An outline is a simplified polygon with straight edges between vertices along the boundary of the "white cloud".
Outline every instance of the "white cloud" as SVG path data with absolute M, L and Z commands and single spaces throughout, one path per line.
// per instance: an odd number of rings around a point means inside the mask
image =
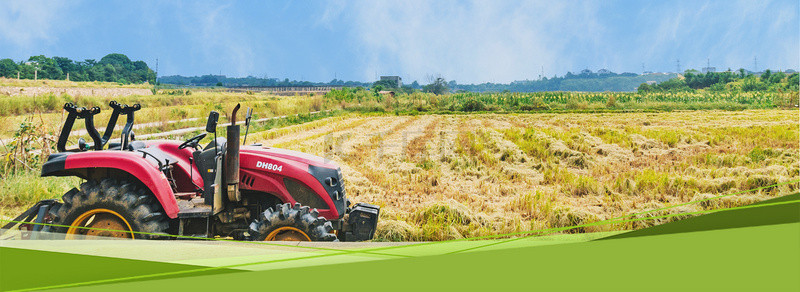
M 569 45 L 595 45 L 601 42 L 599 33 L 603 28 L 594 20 L 597 6 L 590 3 L 578 6 L 563 4 L 559 2 L 530 2 L 514 3 L 491 1 L 479 1 L 463 2 L 411 0 L 400 3 L 387 1 L 366 1 L 354 3 L 344 9 L 337 7 L 329 11 L 344 11 L 338 20 L 327 15 L 328 21 L 351 21 L 360 45 L 356 47 L 361 56 L 362 79 L 372 80 L 375 74 L 404 74 L 406 79 L 423 81 L 426 74 L 441 74 L 448 79 L 454 79 L 460 82 L 507 82 L 523 78 L 538 78 L 543 65 L 547 75 L 575 69 L 571 60 L 562 58 L 559 52 Z
M 258 58 L 246 34 L 245 24 L 241 23 L 231 10 L 231 4 L 226 2 L 220 3 L 207 2 L 202 4 L 195 4 L 177 9 L 175 13 L 181 24 L 181 30 L 190 42 L 185 46 L 189 53 L 198 55 L 199 60 L 208 63 L 200 67 L 217 67 L 227 76 L 246 76 L 254 71 L 253 61 Z M 216 70 L 207 73 L 216 74 L 220 72 Z
M 594 70 L 606 68 L 619 72 L 639 72 L 643 62 L 650 71 L 672 71 L 675 67 L 675 58 L 681 58 L 681 68 L 706 66 L 706 58 L 711 58 L 712 65 L 722 69 L 748 67 L 755 55 L 759 54 L 759 63 L 767 66 L 798 66 L 798 35 L 796 5 L 789 1 L 735 1 L 625 4 L 588 1 L 577 2 L 541 1 L 435 1 L 409 0 L 401 3 L 390 1 L 367 1 L 351 2 L 344 8 L 340 2 L 328 7 L 319 21 L 327 25 L 345 23 L 352 27 L 357 58 L 354 62 L 361 71 L 360 78 L 371 80 L 378 74 L 399 74 L 406 79 L 423 81 L 426 74 L 440 74 L 460 82 L 503 82 L 538 77 L 543 65 L 546 76 L 589 68 Z
M 58 39 L 58 31 L 70 26 L 68 20 L 61 16 L 66 14 L 67 1 L 3 1 L 0 10 L 0 42 L 5 46 L 12 46 L 8 50 L 12 50 L 24 54 L 36 49 L 38 44 L 42 42 L 47 43 L 55 43 Z
M 744 68 L 753 69 L 753 58 L 758 56 L 760 71 L 768 66 L 774 68 L 798 67 L 798 31 L 797 4 L 790 1 L 698 1 L 678 3 L 661 2 L 641 10 L 641 22 L 635 25 L 654 28 L 649 33 L 643 32 L 631 46 L 630 55 L 636 55 L 641 52 L 641 60 L 656 64 L 654 70 L 674 70 L 676 58 L 680 58 L 682 69 L 705 67 L 710 58 L 710 65 L 720 70 Z

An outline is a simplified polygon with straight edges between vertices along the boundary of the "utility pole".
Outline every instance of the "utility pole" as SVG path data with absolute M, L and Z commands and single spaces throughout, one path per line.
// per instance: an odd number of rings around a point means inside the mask
M 38 80 L 38 69 L 35 69 L 35 78 L 34 79 L 35 81 Z
M 154 85 L 157 85 L 158 83 L 158 69 L 159 61 L 157 57 L 156 61 L 155 80 Z
M 642 75 L 644 75 L 645 71 L 645 64 L 643 61 L 642 66 Z
M 757 60 L 757 56 L 755 57 L 754 58 L 754 68 L 753 72 L 756 73 L 758 72 Z
M 676 73 L 679 74 L 681 73 L 680 67 L 680 63 L 679 59 L 676 59 Z
M 541 68 L 541 72 L 540 79 L 541 80 L 543 79 L 545 75 L 544 72 L 544 68 L 542 64 Z

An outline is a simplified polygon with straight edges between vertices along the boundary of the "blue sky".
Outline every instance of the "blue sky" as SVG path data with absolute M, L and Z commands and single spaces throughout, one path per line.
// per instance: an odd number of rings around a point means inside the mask
M 712 66 L 724 69 L 753 68 L 756 56 L 759 68 L 796 69 L 800 66 L 800 8 L 797 0 L 779 1 L 360 1 L 4 1 L 0 2 L 0 58 L 25 59 L 32 55 L 62 56 L 74 59 L 98 59 L 111 52 L 123 53 L 135 60 L 145 60 L 152 68 L 159 59 L 159 75 L 184 75 L 221 74 L 240 77 L 251 75 L 327 82 L 335 77 L 346 80 L 373 81 L 376 75 L 400 75 L 408 83 L 414 80 L 425 81 L 427 76 L 440 75 L 460 83 L 501 82 L 538 78 L 543 70 L 546 76 L 606 68 L 616 72 L 641 72 L 643 63 L 646 71 L 673 72 L 678 58 L 682 69 L 704 67 L 709 58 Z

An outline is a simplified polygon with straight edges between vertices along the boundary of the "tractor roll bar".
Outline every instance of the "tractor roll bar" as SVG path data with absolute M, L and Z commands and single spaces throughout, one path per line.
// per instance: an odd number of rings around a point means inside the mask
M 93 116 L 101 112 L 100 107 L 93 107 L 88 109 L 84 107 L 79 107 L 71 103 L 66 103 L 63 108 L 69 113 L 61 131 L 57 145 L 57 149 L 61 152 L 67 152 L 66 145 L 69 135 L 76 119 L 85 119 L 86 130 L 94 142 L 93 146 L 94 150 L 102 150 L 111 138 L 120 114 L 127 116 L 126 123 L 122 131 L 121 144 L 121 149 L 126 149 L 129 143 L 130 135 L 134 122 L 134 112 L 142 108 L 138 103 L 131 106 L 120 104 L 112 100 L 109 104 L 113 111 L 102 138 L 99 134 L 94 125 Z M 79 152 L 87 149 L 78 149 Z
M 113 110 L 112 114 L 105 130 L 102 140 L 104 146 L 110 139 L 117 122 L 119 114 L 121 113 L 122 107 L 120 104 L 115 101 L 109 101 L 109 105 Z
M 121 149 L 126 150 L 129 143 L 130 132 L 132 129 L 134 122 L 134 112 L 140 110 L 141 108 L 140 104 L 134 104 L 132 107 L 124 104 L 120 104 L 115 101 L 111 101 L 109 104 L 113 111 L 107 126 L 102 140 L 103 146 L 110 140 L 120 114 L 127 116 L 126 123 L 123 129 L 121 139 Z
M 134 104 L 133 106 L 121 105 L 120 110 L 121 114 L 127 116 L 125 125 L 122 131 L 121 140 L 121 149 L 126 150 L 130 142 L 130 135 L 134 122 L 134 112 L 140 110 L 141 108 L 140 104 Z
M 57 144 L 57 149 L 61 152 L 67 152 L 65 147 L 70 133 L 76 119 L 84 119 L 87 132 L 94 142 L 94 146 L 95 150 L 102 149 L 103 145 L 102 140 L 94 125 L 93 117 L 101 111 L 99 107 L 93 107 L 88 109 L 84 107 L 78 107 L 71 103 L 66 103 L 63 108 L 68 112 L 68 116 L 60 134 Z M 81 152 L 83 149 L 79 149 Z

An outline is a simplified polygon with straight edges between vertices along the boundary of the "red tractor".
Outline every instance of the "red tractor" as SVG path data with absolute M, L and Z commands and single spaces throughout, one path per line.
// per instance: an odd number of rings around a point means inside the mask
M 336 163 L 317 156 L 255 144 L 240 147 L 240 126 L 236 124 L 238 104 L 230 116 L 230 125 L 226 127 L 227 138 L 216 138 L 219 113 L 211 111 L 205 132 L 183 142 L 162 140 L 154 141 L 136 141 L 133 133 L 134 113 L 140 109 L 140 105 L 127 106 L 111 101 L 113 112 L 102 138 L 93 124 L 93 116 L 100 112 L 100 108 L 82 108 L 69 103 L 63 107 L 69 113 L 57 142 L 58 153 L 51 154 L 42 168 L 41 176 L 76 176 L 85 180 L 78 189 L 73 189 L 64 194 L 61 202 L 54 200 L 42 200 L 13 221 L 24 222 L 19 229 L 67 234 L 65 238 L 80 238 L 84 236 L 102 236 L 150 239 L 196 237 L 265 241 L 359 241 L 372 239 L 376 228 L 379 211 L 377 206 L 362 203 L 351 206 L 346 196 L 341 169 Z M 76 149 L 65 149 L 75 119 L 83 119 L 93 143 L 89 144 L 81 137 Z M 120 114 L 128 117 L 119 142 L 109 143 Z M 210 132 L 215 138 L 204 148 L 199 144 Z M 245 142 L 252 111 L 247 110 Z

